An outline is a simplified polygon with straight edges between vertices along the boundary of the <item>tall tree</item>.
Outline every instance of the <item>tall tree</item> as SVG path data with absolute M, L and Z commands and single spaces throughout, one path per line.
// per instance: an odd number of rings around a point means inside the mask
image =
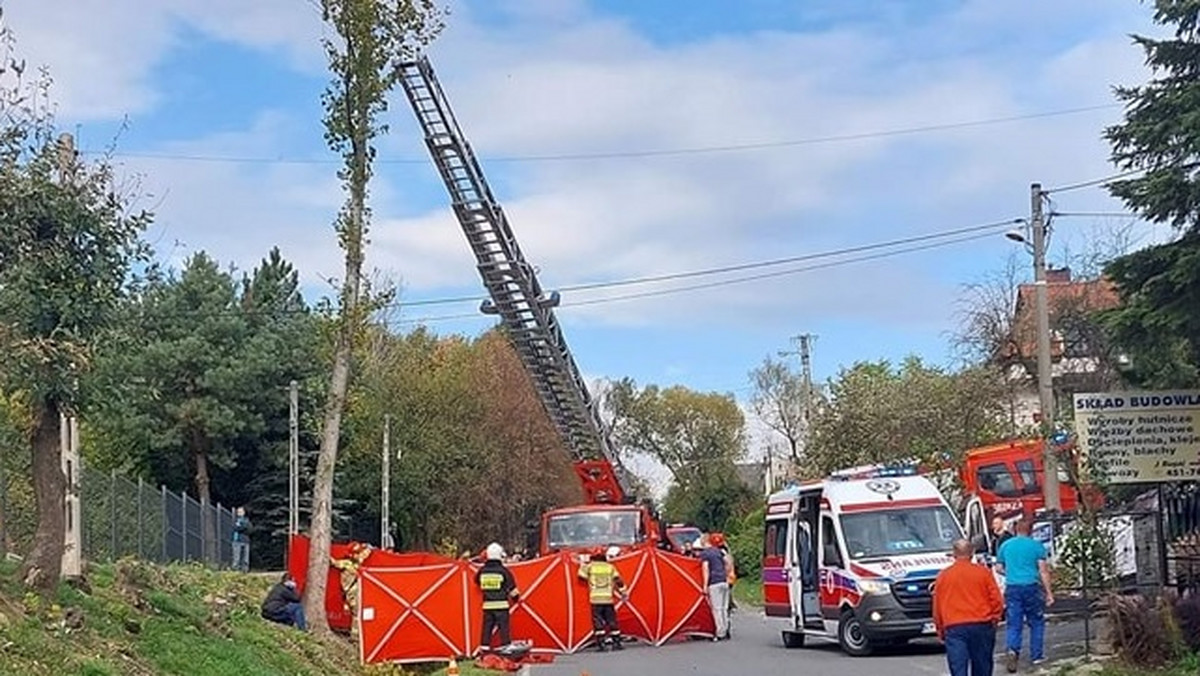
M 1006 389 L 1001 373 L 987 368 L 974 368 L 953 374 L 926 365 L 916 358 L 909 358 L 898 368 L 885 361 L 859 363 L 843 371 L 829 385 L 830 400 L 814 419 L 812 444 L 806 457 L 808 473 L 816 476 L 862 464 L 901 462 L 915 460 L 954 463 L 959 455 L 971 447 L 1004 438 Z
M 332 370 L 325 408 L 317 470 L 314 481 L 309 562 L 304 605 L 315 632 L 328 633 L 324 601 L 332 532 L 333 487 L 341 426 L 350 374 L 354 340 L 361 329 L 364 315 L 362 304 L 362 270 L 369 213 L 367 202 L 375 152 L 373 142 L 387 127 L 378 120 L 387 107 L 388 95 L 399 79 L 398 63 L 434 37 L 441 29 L 441 14 L 431 0 L 322 0 L 323 19 L 332 27 L 338 38 L 323 40 L 333 78 L 323 97 L 325 137 L 330 149 L 342 156 L 345 165 L 339 174 L 349 197 L 336 223 L 339 242 L 345 252 L 345 272 L 340 295 L 340 314 L 336 331 Z
M 242 279 L 239 304 L 250 331 L 246 352 L 248 358 L 243 370 L 253 388 L 252 406 L 263 424 L 247 430 L 231 442 L 237 459 L 233 466 L 218 468 L 219 496 L 226 504 L 246 506 L 252 516 L 252 566 L 275 565 L 282 561 L 289 522 L 287 496 L 288 477 L 289 419 L 288 385 L 294 380 L 300 384 L 300 444 L 302 476 L 311 473 L 315 448 L 313 415 L 327 362 L 320 357 L 320 321 L 309 309 L 301 294 L 298 270 L 276 248 L 272 249 L 253 271 Z
M 802 375 L 794 372 L 783 361 L 768 358 L 750 374 L 754 389 L 750 404 L 755 415 L 787 443 L 790 460 L 793 466 L 799 465 L 807 425 L 806 412 L 810 412 L 812 401 L 811 393 L 806 391 Z
M 735 465 L 745 452 L 744 417 L 735 400 L 729 395 L 696 392 L 680 385 L 662 389 L 652 384 L 640 389 L 633 380 L 626 378 L 614 384 L 605 402 L 613 419 L 613 434 L 616 445 L 625 452 L 645 455 L 663 465 L 672 475 L 672 486 L 668 496 L 667 512 L 678 518 L 705 521 L 705 525 L 720 526 L 737 510 L 730 506 L 743 504 L 748 488 L 730 480 L 736 473 Z
M 468 536 L 472 542 L 495 540 L 511 545 L 519 544 L 526 525 L 549 508 L 577 504 L 581 501 L 581 490 L 562 440 L 538 398 L 536 391 L 510 340 L 502 331 L 494 330 L 486 333 L 472 344 L 472 358 L 468 373 L 472 394 L 480 399 L 481 407 L 478 423 L 471 426 L 476 438 L 476 447 L 483 451 L 483 465 L 480 480 L 467 487 L 465 501 L 472 508 L 469 523 L 478 525 Z
M 24 62 L 14 57 L 12 36 L 6 27 L 0 29 L 0 120 L 0 276 L 0 376 L 2 388 L 26 391 L 31 412 L 29 432 L 38 521 L 33 547 L 24 565 L 24 580 L 34 586 L 50 589 L 60 577 L 64 538 L 64 482 L 59 444 L 60 415 L 77 409 L 79 376 L 89 367 L 95 339 L 111 318 L 135 262 L 146 253 L 138 237 L 150 220 L 148 213 L 131 210 L 127 199 L 116 190 L 108 164 L 80 164 L 69 146 L 55 142 L 53 120 L 47 116 L 47 80 L 30 84 L 23 80 Z
M 1116 95 L 1126 106 L 1125 121 L 1107 129 L 1105 135 L 1112 147 L 1112 159 L 1119 168 L 1129 171 L 1144 170 L 1142 176 L 1112 182 L 1109 186 L 1111 192 L 1144 218 L 1155 222 L 1168 223 L 1181 230 L 1197 230 L 1200 226 L 1200 131 L 1195 120 L 1200 111 L 1200 4 L 1195 0 L 1154 0 L 1156 22 L 1171 31 L 1171 37 L 1159 39 L 1134 35 L 1134 42 L 1144 50 L 1146 64 L 1152 71 L 1151 80 L 1139 87 L 1116 87 Z
M 318 326 L 300 296 L 297 272 L 275 250 L 239 282 L 202 251 L 188 260 L 180 273 L 156 274 L 123 306 L 120 321 L 97 352 L 96 366 L 82 384 L 90 396 L 85 454 L 92 466 L 128 471 L 176 490 L 187 490 L 206 502 L 254 506 L 255 534 L 266 535 L 287 518 L 285 500 L 288 417 L 287 387 L 290 380 L 307 381 L 320 371 Z M 282 551 L 265 537 L 255 540 L 270 547 L 254 547 L 253 555 Z M 215 529 L 205 535 L 215 539 Z
M 1136 385 L 1151 387 L 1193 387 L 1200 379 L 1200 125 L 1196 121 L 1200 116 L 1200 4 L 1194 0 L 1155 0 L 1155 21 L 1169 30 L 1170 36 L 1159 39 L 1135 35 L 1134 42 L 1141 47 L 1153 76 L 1141 87 L 1117 87 L 1117 97 L 1126 104 L 1125 121 L 1106 130 L 1105 135 L 1112 146 L 1112 161 L 1123 170 L 1144 172 L 1139 176 L 1110 183 L 1110 192 L 1143 218 L 1158 223 L 1169 223 L 1183 234 L 1176 242 L 1152 247 L 1114 260 L 1108 270 L 1122 295 L 1123 305 L 1104 316 L 1114 341 L 1130 355 L 1132 368 L 1126 374 Z

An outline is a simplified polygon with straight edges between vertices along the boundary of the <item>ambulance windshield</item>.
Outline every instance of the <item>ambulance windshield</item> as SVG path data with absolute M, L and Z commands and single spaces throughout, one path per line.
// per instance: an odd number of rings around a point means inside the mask
M 638 540 L 639 532 L 639 514 L 633 511 L 589 511 L 550 516 L 548 546 L 553 549 L 635 544 Z
M 841 521 L 843 534 L 850 558 L 857 560 L 869 558 L 950 551 L 955 539 L 963 537 L 961 528 L 946 506 L 884 510 L 841 515 Z

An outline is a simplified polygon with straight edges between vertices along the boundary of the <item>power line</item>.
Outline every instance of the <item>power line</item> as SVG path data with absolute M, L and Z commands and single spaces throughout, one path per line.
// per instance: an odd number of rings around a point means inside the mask
M 839 258 L 847 255 L 930 241 L 945 240 L 950 244 L 961 240 L 946 240 L 963 234 L 978 233 L 989 236 L 998 229 L 1022 222 L 1021 218 L 1002 220 L 936 232 L 812 253 L 732 265 L 671 273 L 667 274 L 561 286 L 555 288 L 560 292 L 590 291 L 724 274 L 829 258 Z M 211 317 L 241 315 L 248 317 L 260 316 L 269 319 L 279 319 L 285 316 L 317 312 L 316 308 L 293 309 L 233 307 L 203 312 L 195 310 L 179 312 L 154 312 L 153 317 Z M 434 306 L 483 301 L 483 295 L 458 296 L 393 302 L 380 305 L 380 309 Z M 476 312 L 437 317 L 439 320 L 476 317 Z M 717 283 L 736 283 L 742 279 L 753 279 L 759 276 L 735 279 Z M 791 269 L 765 276 L 792 274 Z M 687 290 L 692 287 L 679 287 L 679 290 Z M 677 291 L 665 290 L 670 294 Z
M 1144 172 L 1144 169 L 1135 169 L 1104 177 L 1058 187 L 1043 190 L 1044 194 L 1064 192 L 1110 183 L 1114 181 L 1136 175 Z
M 1052 211 L 1049 216 L 1058 217 L 1085 217 L 1108 218 L 1140 218 L 1137 214 L 1130 212 L 1066 212 Z
M 1016 218 L 914 236 L 820 252 L 732 265 L 610 281 L 585 283 L 556 287 L 559 292 L 584 291 L 646 284 L 730 273 L 852 254 L 956 236 L 973 232 L 988 231 L 1021 223 L 1024 219 Z M 397 302 L 391 305 L 397 307 L 427 306 L 481 301 L 481 296 L 460 296 L 456 297 Z
M 1115 181 L 1145 173 L 1175 169 L 1185 171 L 1190 171 L 1200 168 L 1200 162 L 1190 162 L 1185 164 L 1175 165 L 1168 165 L 1134 169 L 1104 177 L 1067 185 L 1044 190 L 1044 194 L 1070 191 L 1100 185 L 1106 185 Z
M 562 303 L 559 307 L 563 308 L 578 307 L 626 301 L 721 287 L 824 269 L 938 248 L 981 239 L 993 236 L 992 231 L 909 247 L 784 270 L 745 276 L 731 279 L 664 289 Z M 399 319 L 389 324 L 418 324 L 459 319 L 488 317 L 479 313 L 461 313 L 450 315 L 445 315 L 408 319 Z
M 1000 221 L 870 244 L 854 246 L 836 250 L 788 257 L 764 261 L 691 271 L 607 282 L 588 283 L 561 287 L 559 291 L 575 291 L 626 286 L 704 276 L 761 268 L 851 254 L 955 236 L 962 234 L 995 229 L 1021 223 L 1025 219 L 1017 218 Z
M 1019 115 L 883 130 L 797 139 L 677 148 L 601 152 L 503 156 L 485 159 L 489 163 L 553 162 L 667 157 L 753 151 L 802 146 L 856 141 L 996 125 L 1015 122 L 1072 115 L 1109 109 L 1120 106 L 1114 103 Z M 143 152 L 104 152 L 107 156 L 114 157 L 200 162 L 254 164 L 334 164 L 342 162 L 336 158 L 299 158 Z M 377 158 L 376 164 L 427 164 L 427 158 Z M 101 151 L 86 150 L 84 154 L 97 154 Z

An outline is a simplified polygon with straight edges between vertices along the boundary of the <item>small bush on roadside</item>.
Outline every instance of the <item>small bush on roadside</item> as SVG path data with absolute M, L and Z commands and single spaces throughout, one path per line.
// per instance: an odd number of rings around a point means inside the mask
M 1088 595 L 1112 589 L 1118 580 L 1112 534 L 1102 525 L 1094 520 L 1079 522 L 1065 537 L 1055 562 L 1056 586 L 1063 591 L 1085 588 Z
M 1125 596 L 1118 594 L 1109 594 L 1103 599 L 1108 611 L 1109 640 L 1116 654 L 1128 664 L 1141 668 L 1159 668 L 1171 662 L 1178 654 L 1177 643 L 1173 638 L 1174 620 L 1170 602 L 1155 604 L 1141 596 Z
M 760 507 L 738 520 L 727 535 L 731 552 L 734 559 L 739 578 L 750 580 L 758 580 L 761 573 L 761 558 L 763 550 L 763 535 L 764 529 L 765 507 Z
M 1177 624 L 1181 642 L 1192 652 L 1200 652 L 1200 597 L 1190 595 L 1178 599 L 1174 605 L 1174 618 Z

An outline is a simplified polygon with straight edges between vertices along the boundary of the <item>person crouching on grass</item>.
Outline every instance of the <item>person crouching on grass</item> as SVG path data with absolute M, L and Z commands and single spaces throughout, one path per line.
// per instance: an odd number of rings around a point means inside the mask
M 261 615 L 264 619 L 277 623 L 293 626 L 302 631 L 307 631 L 305 615 L 296 583 L 289 573 L 284 573 L 279 581 L 269 591 L 261 606 Z
M 613 546 L 593 561 L 583 561 L 577 576 L 587 581 L 597 650 L 606 651 L 610 644 L 616 650 L 622 650 L 621 636 L 616 617 L 614 596 L 619 594 L 622 599 L 626 599 L 625 584 L 615 567 L 608 561 L 617 557 L 620 552 L 618 547 Z

